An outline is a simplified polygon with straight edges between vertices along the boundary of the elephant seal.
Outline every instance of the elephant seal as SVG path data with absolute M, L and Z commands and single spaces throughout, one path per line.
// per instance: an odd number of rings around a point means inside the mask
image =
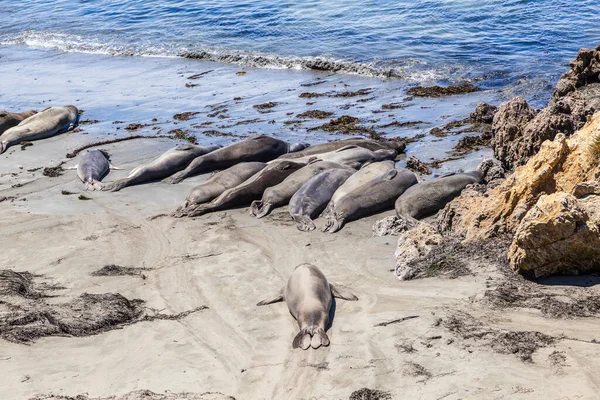
M 351 221 L 389 209 L 393 208 L 395 200 L 410 187 L 418 183 L 415 174 L 405 169 L 392 169 L 383 175 L 379 176 L 360 186 L 337 201 L 333 206 L 330 212 L 327 216 L 326 224 L 323 230 L 332 233 L 339 231 L 343 226 L 345 222 Z
M 205 147 L 189 144 L 182 144 L 170 149 L 151 161 L 134 168 L 127 177 L 113 182 L 105 186 L 103 190 L 118 191 L 125 187 L 144 182 L 161 179 L 183 169 L 195 158 L 209 153 L 221 148 L 220 146 L 211 146 Z
M 300 330 L 293 340 L 292 347 L 305 350 L 311 347 L 316 349 L 322 346 L 327 346 L 331 343 L 325 331 L 329 328 L 333 297 L 350 301 L 358 301 L 357 297 L 343 289 L 330 284 L 319 268 L 311 264 L 301 264 L 295 268 L 286 285 L 273 298 L 264 300 L 258 303 L 257 306 L 267 305 L 281 301 L 285 301 L 292 316 L 297 320 Z
M 460 173 L 433 179 L 428 181 L 422 182 L 408 189 L 397 200 L 395 204 L 396 214 L 400 217 L 418 219 L 434 213 L 443 208 L 446 204 L 459 195 L 468 184 L 483 183 L 483 175 L 478 170 L 465 173 Z
M 17 125 L 5 131 L 0 137 L 0 154 L 6 151 L 9 147 L 17 144 L 23 141 L 32 141 L 47 138 L 67 131 L 77 126 L 79 118 L 78 109 L 74 106 L 71 105 L 62 107 L 51 107 L 29 117 Z
M 328 215 L 336 202 L 355 189 L 377 177 L 386 173 L 390 170 L 395 169 L 395 161 L 387 160 L 385 161 L 371 163 L 363 165 L 361 169 L 345 181 L 336 191 L 332 197 L 323 215 Z
M 100 181 L 109 171 L 109 169 L 121 169 L 112 165 L 109 160 L 110 158 L 109 154 L 103 150 L 92 150 L 85 153 L 81 158 L 78 164 L 70 169 L 77 169 L 77 175 L 84 184 L 84 190 L 101 190 L 102 188 Z
M 404 152 L 406 145 L 404 142 L 396 141 L 378 141 L 360 138 L 349 138 L 315 145 L 294 153 L 285 154 L 279 157 L 281 159 L 292 159 L 334 151 L 346 146 L 352 145 L 365 148 L 372 151 L 381 150 L 395 150 L 398 154 Z
M 342 168 L 336 168 L 324 171 L 313 177 L 304 184 L 301 187 L 291 198 L 289 204 L 289 212 L 291 216 L 297 223 L 297 228 L 302 231 L 310 231 L 316 228 L 312 219 L 318 216 L 328 203 L 334 193 L 353 173 L 348 169 Z
M 267 188 L 264 193 L 261 200 L 257 200 L 252 202 L 250 210 L 251 214 L 258 218 L 261 218 L 269 214 L 272 209 L 287 204 L 295 193 L 299 190 L 302 185 L 314 176 L 325 170 L 342 167 L 338 164 L 326 161 L 318 160 L 300 169 L 289 176 L 282 182 L 275 186 Z
M 178 212 L 194 205 L 206 203 L 211 201 L 220 195 L 226 190 L 236 187 L 266 167 L 267 164 L 259 162 L 249 162 L 235 165 L 223 171 L 218 172 L 211 177 L 205 182 L 192 189 L 184 202 L 172 216 L 177 216 Z
M 20 123 L 27 118 L 37 113 L 37 111 L 33 110 L 26 111 L 21 113 L 12 113 L 4 110 L 0 110 L 0 136 L 8 129 L 18 125 Z
M 386 149 L 373 151 L 359 146 L 349 145 L 334 151 L 320 154 L 306 156 L 295 159 L 293 161 L 307 163 L 315 159 L 326 161 L 334 162 L 343 166 L 346 166 L 358 169 L 364 164 L 368 162 L 376 162 L 395 158 L 398 153 L 394 150 Z
M 267 188 L 278 184 L 291 174 L 305 165 L 287 160 L 281 160 L 276 163 L 272 163 L 236 187 L 226 190 L 220 195 L 209 203 L 192 206 L 180 211 L 176 216 L 178 217 L 187 216 L 192 217 L 202 215 L 208 213 L 250 204 L 254 200 L 259 199 Z
M 240 162 L 248 162 L 252 161 L 265 162 L 272 160 L 285 153 L 299 151 L 308 146 L 307 144 L 297 143 L 291 145 L 283 141 L 263 135 L 259 135 L 244 140 L 238 143 L 234 143 L 207 155 L 196 158 L 188 165 L 186 169 L 171 176 L 162 181 L 167 183 L 176 184 L 189 177 L 217 169 L 222 169 L 227 168 Z

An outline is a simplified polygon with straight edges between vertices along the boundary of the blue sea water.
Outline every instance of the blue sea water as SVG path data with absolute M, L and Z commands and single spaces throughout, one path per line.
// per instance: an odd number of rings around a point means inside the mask
M 322 68 L 339 72 L 384 76 L 424 83 L 444 83 L 469 79 L 478 80 L 483 87 L 492 88 L 516 85 L 527 86 L 531 98 L 547 95 L 559 75 L 581 47 L 594 47 L 600 43 L 600 1 L 596 0 L 430 0 L 426 1 L 388 0 L 373 1 L 325 0 L 284 1 L 258 0 L 205 1 L 201 0 L 57 0 L 51 1 L 29 0 L 12 1 L 0 0 L 0 45 L 22 45 L 78 52 L 105 53 L 119 55 L 179 56 L 191 52 L 204 59 L 270 68 Z M 315 64 L 316 59 L 330 62 Z

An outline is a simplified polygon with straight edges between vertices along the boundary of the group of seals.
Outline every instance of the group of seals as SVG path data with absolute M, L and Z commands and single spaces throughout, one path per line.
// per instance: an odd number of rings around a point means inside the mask
M 356 296 L 329 283 L 319 268 L 311 264 L 301 264 L 296 267 L 285 286 L 272 298 L 261 301 L 256 306 L 267 305 L 281 301 L 285 301 L 292 316 L 297 320 L 300 330 L 293 340 L 292 347 L 305 350 L 311 347 L 316 349 L 322 346 L 328 346 L 330 341 L 326 333 L 331 321 L 330 316 L 334 297 L 351 301 L 359 300 Z
M 358 146 L 372 151 L 381 150 L 393 150 L 400 154 L 406 149 L 406 143 L 399 141 L 384 141 L 380 142 L 372 140 L 359 138 L 350 138 L 314 145 L 300 151 L 283 155 L 278 158 L 293 159 L 335 151 L 347 146 Z
M 0 137 L 0 154 L 6 151 L 9 147 L 20 143 L 24 141 L 30 141 L 48 138 L 58 134 L 66 132 L 76 127 L 79 119 L 79 111 L 75 106 L 69 105 L 62 107 L 51 107 L 27 117 L 18 124 L 4 131 Z M 14 117 L 13 113 L 13 117 L 8 119 L 9 125 L 22 116 Z
M 343 166 L 351 167 L 356 169 L 360 168 L 363 164 L 367 163 L 394 159 L 398 154 L 395 150 L 389 149 L 384 149 L 372 151 L 366 148 L 355 145 L 347 145 L 334 151 L 327 152 L 314 155 L 307 155 L 302 157 L 294 158 L 294 161 L 305 163 L 317 158 L 326 161 L 334 162 Z
M 263 135 L 258 135 L 230 145 L 205 155 L 195 158 L 184 170 L 172 175 L 162 181 L 167 183 L 176 184 L 189 177 L 213 170 L 227 168 L 239 163 L 252 161 L 265 162 L 272 160 L 286 153 L 299 151 L 309 146 L 308 144 L 298 143 L 291 145 L 278 139 Z

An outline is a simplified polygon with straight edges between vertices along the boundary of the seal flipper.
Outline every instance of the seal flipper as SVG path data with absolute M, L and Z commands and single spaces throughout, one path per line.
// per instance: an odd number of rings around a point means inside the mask
M 344 223 L 344 219 L 336 214 L 334 211 L 333 213 L 327 216 L 327 220 L 323 229 L 323 233 L 324 232 L 334 233 L 338 231 L 343 227 Z
M 326 333 L 323 329 L 319 328 L 318 328 L 317 332 L 312 336 L 311 342 L 311 346 L 313 349 L 317 349 L 322 346 L 326 347 L 330 345 L 330 341 Z
M 301 215 L 292 215 L 292 217 L 297 223 L 297 229 L 301 231 L 311 231 L 317 228 L 312 220 L 312 219 L 307 216 Z
M 121 170 L 124 168 L 117 167 L 115 166 L 111 163 L 109 163 L 109 169 L 116 170 Z
M 295 337 L 292 344 L 293 349 L 300 348 L 304 350 L 308 349 L 311 345 L 311 336 L 307 329 L 302 329 Z
M 129 185 L 131 181 L 129 178 L 123 178 L 125 179 L 120 179 L 111 183 L 101 189 L 104 191 L 111 191 L 113 192 L 118 191 L 125 187 L 129 186 Z
M 337 287 L 332 284 L 330 284 L 331 294 L 332 292 L 333 297 L 349 301 L 357 301 L 358 299 L 355 295 L 346 290 L 342 288 Z
M 285 300 L 284 299 L 284 288 L 282 287 L 279 291 L 277 295 L 272 298 L 263 300 L 259 302 L 255 305 L 260 306 L 271 304 Z
M 256 200 L 251 203 L 250 210 L 250 214 L 260 219 L 269 214 L 272 208 L 273 207 L 271 203 L 265 202 L 258 200 Z

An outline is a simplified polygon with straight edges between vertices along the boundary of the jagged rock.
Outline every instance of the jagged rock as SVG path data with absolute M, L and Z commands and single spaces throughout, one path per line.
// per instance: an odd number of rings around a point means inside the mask
M 508 252 L 508 259 L 512 268 L 521 273 L 537 277 L 555 274 L 574 274 L 590 272 L 600 270 L 600 221 L 595 211 L 600 207 L 600 198 L 596 196 L 585 200 L 577 200 L 573 195 L 563 192 L 559 192 L 542 196 L 533 208 L 527 212 L 516 232 Z
M 406 219 L 395 216 L 389 216 L 375 222 L 373 226 L 373 237 L 390 236 L 397 236 L 402 233 L 410 229 L 411 225 Z
M 436 246 L 442 243 L 443 239 L 442 235 L 432 226 L 426 223 L 419 223 L 416 227 L 401 234 L 398 241 L 398 245 L 395 254 L 397 260 L 395 269 L 397 277 L 401 280 L 411 280 L 416 272 L 410 265 L 410 262 L 425 256 Z
M 474 112 L 470 114 L 470 118 L 471 122 L 486 124 L 492 124 L 494 116 L 498 109 L 497 107 L 488 104 L 484 102 L 481 103 L 477 104 L 476 108 Z
M 582 182 L 577 184 L 572 188 L 571 193 L 574 197 L 579 198 L 583 198 L 589 195 L 600 195 L 600 182 L 594 181 L 592 182 Z
M 414 156 L 409 156 L 406 162 L 406 168 L 412 171 L 423 175 L 427 175 L 431 174 L 431 170 L 421 161 Z
M 536 154 L 545 140 L 553 140 L 558 133 L 562 133 L 568 136 L 580 129 L 594 112 L 600 110 L 600 46 L 594 50 L 582 49 L 576 60 L 570 64 L 571 69 L 562 76 L 557 84 L 554 95 L 548 105 L 538 113 L 531 109 L 524 99 L 518 97 L 501 105 L 494 118 L 492 129 L 494 135 L 493 144 L 495 157 L 502 162 L 504 169 L 511 170 L 526 163 L 532 155 Z
M 499 161 L 495 159 L 486 159 L 477 166 L 477 170 L 482 173 L 484 181 L 487 183 L 497 180 L 504 179 L 506 173 L 504 169 Z

